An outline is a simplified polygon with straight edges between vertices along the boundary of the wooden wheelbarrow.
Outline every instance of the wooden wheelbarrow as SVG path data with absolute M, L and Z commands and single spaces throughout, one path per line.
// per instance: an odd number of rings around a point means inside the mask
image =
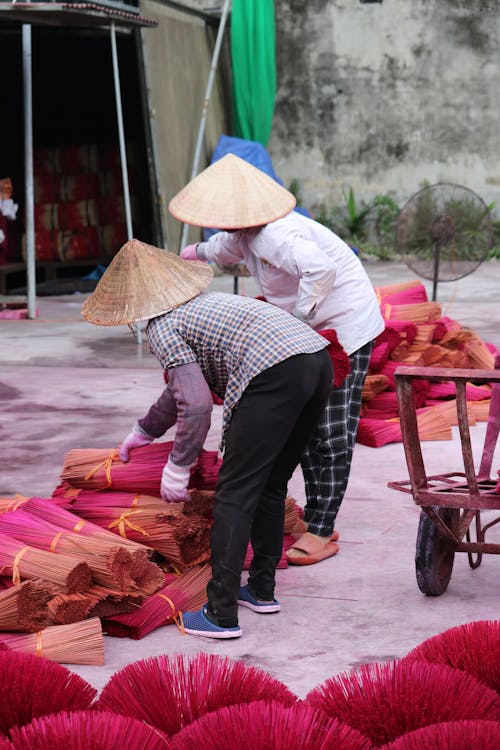
M 494 370 L 457 369 L 428 367 L 399 367 L 395 373 L 396 388 L 404 449 L 410 479 L 388 482 L 389 487 L 413 495 L 415 503 L 422 508 L 417 535 L 415 563 L 418 587 L 425 595 L 438 596 L 445 592 L 451 577 L 455 552 L 467 552 L 471 569 L 480 566 L 483 554 L 500 554 L 500 544 L 487 542 L 485 538 L 488 529 L 500 522 L 500 515 L 483 525 L 480 512 L 487 510 L 500 510 L 500 491 L 496 479 L 490 478 L 493 456 L 500 429 L 500 357 L 496 357 Z M 418 433 L 412 383 L 415 379 L 435 381 L 453 381 L 456 388 L 458 422 L 464 470 L 428 476 L 426 472 Z M 471 445 L 465 387 L 468 380 L 477 384 L 492 383 L 492 390 L 489 414 L 483 450 L 478 473 L 475 469 Z

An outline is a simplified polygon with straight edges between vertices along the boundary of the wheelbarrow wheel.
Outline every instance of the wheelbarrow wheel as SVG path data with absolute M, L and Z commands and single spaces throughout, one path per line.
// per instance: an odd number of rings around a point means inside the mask
M 452 574 L 455 552 L 455 545 L 442 534 L 437 526 L 423 510 L 420 516 L 417 538 L 415 562 L 417 583 L 421 592 L 429 596 L 439 596 L 446 591 Z M 447 525 L 453 529 L 459 518 L 459 509 L 438 507 L 434 509 Z

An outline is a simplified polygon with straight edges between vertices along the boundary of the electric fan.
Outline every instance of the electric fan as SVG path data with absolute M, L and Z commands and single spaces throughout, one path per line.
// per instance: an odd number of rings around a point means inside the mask
M 433 281 L 433 291 L 432 300 L 436 300 L 438 282 L 454 281 L 470 274 L 486 259 L 493 242 L 493 225 L 490 209 L 477 194 L 460 185 L 448 183 L 438 183 L 424 188 L 409 198 L 399 215 L 396 226 L 396 242 L 398 254 L 417 275 Z

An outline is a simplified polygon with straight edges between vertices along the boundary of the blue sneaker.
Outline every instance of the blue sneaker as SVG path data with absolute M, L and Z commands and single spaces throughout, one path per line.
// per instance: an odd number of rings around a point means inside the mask
M 183 613 L 184 631 L 189 634 L 203 636 L 211 638 L 226 639 L 239 637 L 243 634 L 240 626 L 228 627 L 221 627 L 211 622 L 206 616 L 206 605 L 199 610 L 192 612 Z
M 275 599 L 272 601 L 266 601 L 258 600 L 252 596 L 248 589 L 247 585 L 240 587 L 238 603 L 240 605 L 248 608 L 255 612 L 266 614 L 267 613 L 272 613 L 280 611 L 280 603 Z

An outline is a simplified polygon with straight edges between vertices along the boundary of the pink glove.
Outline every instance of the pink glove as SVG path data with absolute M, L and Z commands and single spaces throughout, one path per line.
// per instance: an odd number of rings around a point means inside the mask
M 120 458 L 122 462 L 127 462 L 129 459 L 129 451 L 139 447 L 142 447 L 151 443 L 155 439 L 140 432 L 135 426 L 131 432 L 127 435 L 120 448 Z
M 186 493 L 190 478 L 190 466 L 178 466 L 172 462 L 170 457 L 162 472 L 161 489 L 161 497 L 167 502 L 182 502 L 190 500 L 190 496 Z
M 187 260 L 198 260 L 198 258 L 196 250 L 198 243 L 188 245 L 183 248 L 180 254 L 180 258 Z

